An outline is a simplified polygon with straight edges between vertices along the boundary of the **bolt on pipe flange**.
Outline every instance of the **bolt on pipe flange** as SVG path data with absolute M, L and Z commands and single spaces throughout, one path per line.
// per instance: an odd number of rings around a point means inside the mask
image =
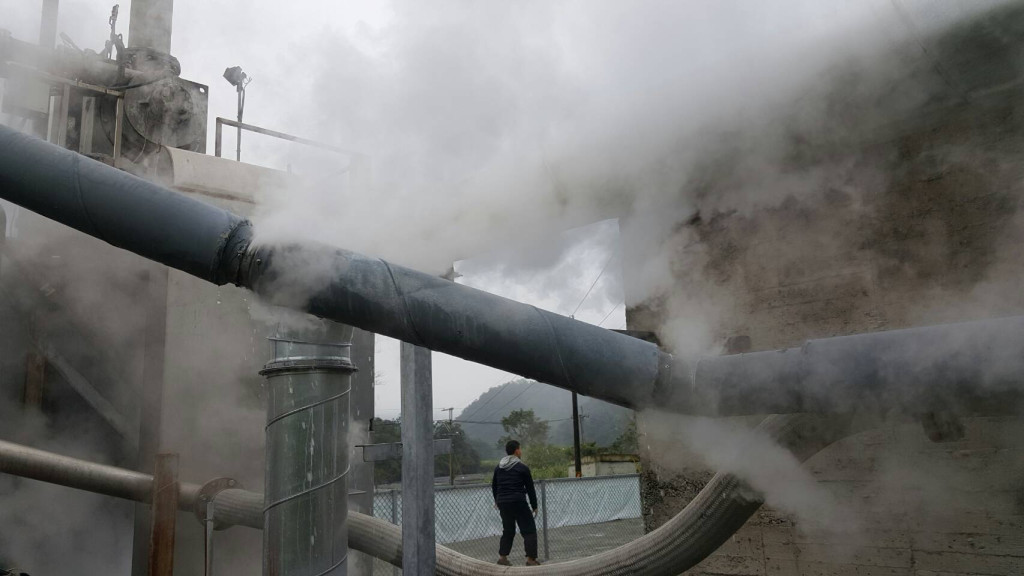
M 200 489 L 195 500 L 193 511 L 200 523 L 205 524 L 207 520 L 207 504 L 215 499 L 217 495 L 224 490 L 230 489 L 241 488 L 241 484 L 234 479 L 225 477 L 219 477 L 206 482 Z M 215 521 L 214 526 L 214 530 L 222 530 L 230 527 L 230 525 Z

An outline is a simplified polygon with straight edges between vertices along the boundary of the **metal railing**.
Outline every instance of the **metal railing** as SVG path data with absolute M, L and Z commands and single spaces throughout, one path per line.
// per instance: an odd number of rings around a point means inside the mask
M 66 148 L 67 130 L 71 89 L 77 89 L 102 95 L 115 97 L 115 125 L 112 157 L 115 161 L 120 158 L 122 145 L 125 108 L 124 103 L 125 91 L 87 83 L 77 80 L 58 76 L 18 62 L 4 62 L 3 66 L 15 72 L 36 77 L 45 83 L 62 86 L 60 94 L 50 96 L 47 132 L 47 141 Z M 81 132 L 78 152 L 85 154 L 92 153 L 92 134 L 98 109 L 94 97 L 84 97 L 81 121 Z
M 244 130 L 280 139 L 355 157 L 362 157 L 362 154 L 329 144 L 284 133 L 221 117 L 216 117 L 215 122 L 215 156 L 222 157 L 222 140 L 223 126 L 234 127 L 240 131 Z
M 541 560 L 561 562 L 589 556 L 630 542 L 643 534 L 641 512 L 639 475 L 629 475 L 541 480 L 535 483 L 540 506 L 536 520 Z M 435 537 L 438 542 L 459 552 L 484 561 L 497 561 L 501 528 L 500 517 L 494 507 L 489 483 L 449 487 L 437 487 L 435 493 Z M 381 490 L 374 494 L 374 516 L 401 525 L 401 490 Z M 523 565 L 524 553 L 521 535 L 517 534 L 510 559 L 515 564 Z M 390 565 L 375 560 L 374 574 L 383 575 L 397 573 Z

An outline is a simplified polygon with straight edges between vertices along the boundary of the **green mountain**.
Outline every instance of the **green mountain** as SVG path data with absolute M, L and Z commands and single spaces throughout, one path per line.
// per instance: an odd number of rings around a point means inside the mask
M 500 420 L 514 410 L 532 410 L 538 418 L 549 421 L 549 443 L 559 445 L 572 445 L 571 392 L 529 380 L 518 379 L 489 389 L 463 410 L 456 418 L 462 425 L 470 442 L 482 458 L 494 458 L 503 454 L 495 444 L 504 433 Z M 592 398 L 579 396 L 579 411 L 582 417 L 582 442 L 595 442 L 600 446 L 607 446 L 614 442 L 625 430 L 631 414 L 630 410 Z

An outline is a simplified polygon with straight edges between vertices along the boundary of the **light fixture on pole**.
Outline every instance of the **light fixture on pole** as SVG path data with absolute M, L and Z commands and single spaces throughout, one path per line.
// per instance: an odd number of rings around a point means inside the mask
M 237 128 L 236 147 L 236 161 L 240 161 L 241 134 L 242 130 L 241 126 L 243 119 L 243 113 L 245 101 L 245 92 L 247 85 L 253 80 L 238 66 L 234 66 L 226 69 L 223 75 L 226 80 L 236 88 L 238 104 L 237 105 L 237 120 L 239 124 Z

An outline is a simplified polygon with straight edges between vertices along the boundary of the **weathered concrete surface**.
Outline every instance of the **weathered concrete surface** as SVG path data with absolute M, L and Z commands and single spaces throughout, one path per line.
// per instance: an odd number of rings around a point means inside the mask
M 909 48 L 877 59 L 841 65 L 761 133 L 728 134 L 705 141 L 707 151 L 680 185 L 680 203 L 693 206 L 693 212 L 671 226 L 652 227 L 644 214 L 622 221 L 625 250 L 664 245 L 669 283 L 658 290 L 642 284 L 651 275 L 625 261 L 628 328 L 654 331 L 675 350 L 729 353 L 797 346 L 805 339 L 1024 313 L 1024 261 L 1019 257 L 1024 221 L 1019 209 L 1024 196 L 1024 94 L 1019 83 L 1006 85 L 1001 75 L 1017 75 L 1017 33 L 1003 34 L 1022 20 L 1019 6 L 994 21 L 924 41 L 932 57 L 915 61 Z M 1024 424 L 1014 417 L 968 419 L 963 441 L 931 444 L 918 423 L 903 415 L 896 415 L 825 450 L 806 464 L 819 489 L 851 517 L 801 518 L 768 506 L 692 574 L 783 576 L 928 576 L 1024 574 Z M 645 524 L 651 530 L 679 511 L 710 477 L 702 457 L 682 448 L 675 431 L 665 430 L 655 417 L 639 416 Z M 671 230 L 660 245 L 650 239 L 651 230 Z M 987 73 L 993 77 L 992 90 L 982 90 Z M 922 97 L 908 101 L 915 85 Z M 992 42 L 993 33 L 1008 44 Z

